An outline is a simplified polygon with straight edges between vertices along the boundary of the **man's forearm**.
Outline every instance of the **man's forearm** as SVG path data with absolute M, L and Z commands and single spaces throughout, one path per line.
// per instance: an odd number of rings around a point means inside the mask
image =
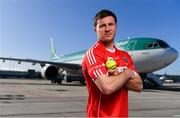
M 103 75 L 99 76 L 95 81 L 96 84 L 101 91 L 105 94 L 110 94 L 122 88 L 123 86 L 124 88 L 124 86 L 133 75 L 132 76 L 132 72 L 127 72 L 132 70 L 127 70 L 123 72 L 116 75 L 111 76 Z
M 125 87 L 129 90 L 136 91 L 137 92 L 141 92 L 143 88 L 142 79 L 138 76 L 136 76 L 136 77 L 129 80 L 127 82 L 125 85 Z
M 109 76 L 110 81 L 111 79 L 114 80 L 110 85 L 112 89 L 113 87 L 115 92 L 117 90 L 118 90 L 124 86 L 128 81 L 129 79 L 129 75 L 126 74 L 128 73 L 120 73 L 120 74 L 113 76 Z

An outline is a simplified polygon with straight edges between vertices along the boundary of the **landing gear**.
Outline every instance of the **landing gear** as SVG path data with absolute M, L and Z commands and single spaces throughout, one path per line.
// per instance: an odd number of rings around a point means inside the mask
M 54 84 L 56 83 L 54 78 L 53 80 L 52 78 L 51 83 Z
M 67 76 L 66 81 L 66 82 L 79 81 L 81 85 L 86 85 L 85 80 L 83 76 Z
M 56 78 L 51 80 L 51 83 L 54 84 L 62 84 L 62 80 L 65 80 L 67 82 L 79 81 L 81 85 L 84 85 L 82 86 L 86 85 L 86 84 L 85 80 L 83 76 L 66 76 L 62 75 Z
M 59 84 L 62 84 L 62 78 L 54 78 L 56 79 L 52 79 L 51 82 L 53 84 L 57 84 L 55 83 Z
M 62 79 L 57 79 L 57 84 L 62 84 Z

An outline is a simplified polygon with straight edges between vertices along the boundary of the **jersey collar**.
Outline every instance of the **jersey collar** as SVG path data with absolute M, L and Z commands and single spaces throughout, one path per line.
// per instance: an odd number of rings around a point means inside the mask
M 103 43 L 102 44 L 101 40 L 98 40 L 98 44 L 99 42 L 100 46 L 101 44 L 104 49 L 105 50 L 106 50 L 112 53 L 115 53 L 117 49 L 115 45 L 113 45 L 114 49 L 112 50 L 109 49 L 105 47 Z

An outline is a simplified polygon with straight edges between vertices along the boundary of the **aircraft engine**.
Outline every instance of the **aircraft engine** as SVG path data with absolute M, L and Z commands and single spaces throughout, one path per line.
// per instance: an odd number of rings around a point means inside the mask
M 42 68 L 41 72 L 41 76 L 45 79 L 51 80 L 57 77 L 58 73 L 58 68 L 56 66 L 52 65 L 46 65 Z

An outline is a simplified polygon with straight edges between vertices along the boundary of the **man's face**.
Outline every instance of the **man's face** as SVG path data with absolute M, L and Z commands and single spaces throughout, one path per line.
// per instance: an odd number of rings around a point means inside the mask
M 99 39 L 103 41 L 110 41 L 114 40 L 115 35 L 116 31 L 116 26 L 114 18 L 111 16 L 107 16 L 109 17 L 106 17 L 102 19 L 97 20 L 97 24 L 95 28 L 95 31 Z

